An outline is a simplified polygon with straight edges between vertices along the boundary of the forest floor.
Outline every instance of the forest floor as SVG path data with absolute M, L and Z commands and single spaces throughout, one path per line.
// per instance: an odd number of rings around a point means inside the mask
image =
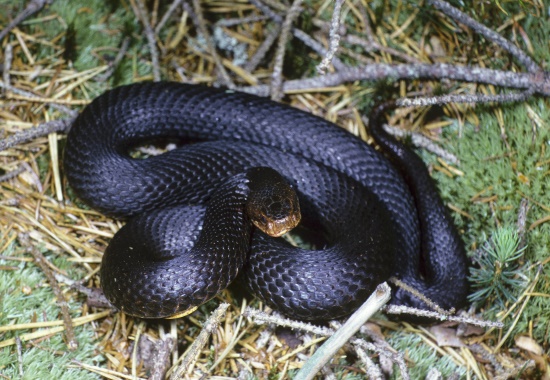
M 327 119 L 372 143 L 365 123 L 372 105 L 391 98 L 447 95 L 493 97 L 494 102 L 481 104 L 481 97 L 439 105 L 397 109 L 387 120 L 395 135 L 403 132 L 429 168 L 465 242 L 472 267 L 470 306 L 465 316 L 504 324 L 502 328 L 476 326 L 452 321 L 425 326 L 402 322 L 378 312 L 355 336 L 364 343 L 347 343 L 318 374 L 319 379 L 407 378 L 550 379 L 550 190 L 550 74 L 550 7 L 544 0 L 479 2 L 461 10 L 480 23 L 473 26 L 459 16 L 440 9 L 441 1 L 296 1 L 278 0 L 224 1 L 61 0 L 18 2 L 0 0 L 1 60 L 0 147 L 0 377 L 7 379 L 144 379 L 148 378 L 273 379 L 293 378 L 326 339 L 315 327 L 251 317 L 257 311 L 271 312 L 263 303 L 234 289 L 226 290 L 188 317 L 169 321 L 147 321 L 130 317 L 100 304 L 98 271 L 106 245 L 123 223 L 90 209 L 74 195 L 63 174 L 62 159 L 66 133 L 79 110 L 100 94 L 118 85 L 158 79 L 227 87 L 267 96 Z M 324 75 L 317 70 L 331 42 L 340 44 Z M 330 26 L 335 4 L 342 5 L 339 27 Z M 508 40 L 508 44 L 482 31 L 481 24 Z M 516 102 L 500 102 L 499 95 L 517 93 Z M 33 5 L 37 9 L 22 20 L 16 19 Z

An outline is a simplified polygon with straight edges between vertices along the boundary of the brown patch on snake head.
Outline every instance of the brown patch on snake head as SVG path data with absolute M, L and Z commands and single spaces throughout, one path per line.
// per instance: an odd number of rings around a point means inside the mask
M 291 230 L 299 224 L 301 217 L 299 202 L 295 191 L 279 173 L 269 168 L 258 168 L 258 170 L 251 171 L 249 175 L 250 179 L 250 190 L 249 199 L 246 207 L 248 215 L 255 226 L 265 233 L 273 237 L 279 237 Z

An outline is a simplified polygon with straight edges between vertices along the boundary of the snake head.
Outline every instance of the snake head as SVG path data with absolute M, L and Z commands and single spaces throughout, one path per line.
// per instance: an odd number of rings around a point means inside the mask
M 255 226 L 268 235 L 274 237 L 279 237 L 296 227 L 299 223 L 301 218 L 300 208 L 297 194 L 292 186 L 276 171 L 269 168 L 262 167 L 252 169 L 249 173 L 249 186 L 250 190 L 249 197 L 246 207 L 248 215 Z

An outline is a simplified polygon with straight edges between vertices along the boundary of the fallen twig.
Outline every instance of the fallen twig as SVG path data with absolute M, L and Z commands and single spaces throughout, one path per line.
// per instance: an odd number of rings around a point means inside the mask
M 299 39 L 307 46 L 317 53 L 322 56 L 328 57 L 330 53 L 323 45 L 307 34 L 301 30 L 293 27 L 292 32 L 295 37 Z M 330 61 L 326 64 L 328 69 L 328 64 L 332 63 L 336 70 L 340 70 L 345 68 L 346 66 L 340 59 L 334 56 L 335 52 L 334 50 L 330 59 Z
M 54 132 L 58 132 L 67 133 L 76 117 L 56 120 L 44 123 L 32 128 L 20 132 L 0 141 L 0 152 L 11 147 L 27 142 Z
M 165 375 L 169 367 L 169 363 L 170 355 L 175 345 L 175 340 L 171 336 L 167 336 L 158 340 L 156 347 L 153 360 L 153 367 L 151 373 L 150 380 L 161 380 L 165 379 Z
M 499 322 L 480 320 L 475 318 L 458 316 L 438 313 L 438 312 L 420 309 L 413 308 L 405 306 L 388 305 L 384 307 L 384 311 L 390 314 L 397 315 L 405 314 L 410 315 L 414 315 L 420 317 L 431 318 L 435 320 L 459 322 L 484 327 L 501 328 L 505 327 L 503 323 Z
M 363 348 L 359 347 L 355 347 L 355 351 L 358 357 L 364 364 L 368 379 L 375 380 L 383 380 L 384 376 L 378 367 L 367 354 Z
M 492 41 L 513 55 L 521 64 L 525 66 L 528 71 L 532 73 L 539 72 L 543 69 L 523 51 L 498 33 L 483 25 L 459 10 L 448 3 L 440 0 L 428 0 L 427 2 L 435 7 L 448 16 L 456 21 L 465 25 L 473 29 L 477 33 Z
M 497 86 L 524 89 L 531 89 L 546 96 L 550 96 L 550 76 L 544 77 L 538 74 L 522 73 L 517 73 L 476 67 L 462 66 L 441 63 L 433 64 L 390 64 L 377 63 L 356 67 L 348 67 L 344 70 L 310 78 L 286 81 L 283 85 L 283 92 L 303 90 L 313 91 L 317 89 L 338 86 L 344 83 L 360 80 L 366 80 L 377 81 L 390 78 L 396 81 L 402 79 L 445 79 L 476 83 L 491 84 Z M 270 90 L 268 85 L 260 85 L 238 88 L 244 92 L 251 93 L 261 96 L 268 96 Z
M 206 42 L 206 48 L 212 57 L 214 61 L 219 78 L 224 86 L 226 86 L 229 88 L 234 88 L 235 86 L 223 64 L 221 59 L 217 53 L 216 48 L 213 42 L 205 22 L 199 0 L 193 0 L 193 9 L 195 13 L 196 17 L 193 19 L 198 29 L 203 36 Z
M 154 81 L 159 81 L 161 80 L 159 60 L 157 47 L 156 42 L 155 34 L 147 17 L 145 6 L 142 0 L 135 0 L 136 6 L 132 8 L 135 13 L 137 18 L 143 23 L 144 27 L 145 34 L 147 39 L 152 61 L 152 66 Z
M 253 23 L 263 21 L 269 18 L 268 16 L 254 15 L 252 16 L 239 18 L 223 19 L 219 20 L 216 22 L 216 26 L 228 27 L 232 26 L 239 25 L 246 23 Z
M 0 183 L 5 182 L 12 179 L 18 175 L 25 171 L 25 168 L 22 164 L 15 169 L 4 174 L 0 176 Z
M 67 341 L 67 347 L 72 351 L 78 348 L 78 343 L 74 334 L 73 323 L 69 313 L 69 307 L 64 295 L 60 288 L 56 279 L 50 268 L 46 262 L 47 260 L 39 250 L 32 245 L 27 234 L 22 233 L 18 235 L 18 239 L 21 245 L 25 248 L 26 252 L 31 254 L 34 258 L 34 262 L 39 266 L 46 276 L 51 287 L 58 301 L 61 311 L 65 329 L 65 333 Z
M 39 96 L 33 93 L 28 91 L 22 90 L 9 84 L 7 84 L 2 81 L 0 84 L 0 88 L 4 89 L 4 90 L 13 92 L 15 94 L 31 98 L 37 98 L 42 100 Z M 43 102 L 52 108 L 60 111 L 72 116 L 76 115 L 77 112 L 61 104 L 54 103 L 46 101 Z
M 19 336 L 16 336 L 15 339 L 16 347 L 17 351 L 17 355 L 18 367 L 20 378 L 24 379 L 23 361 L 22 348 L 22 344 L 21 340 Z
M 243 314 L 248 317 L 254 319 L 256 323 L 272 323 L 281 326 L 288 327 L 317 335 L 330 337 L 335 334 L 335 330 L 330 328 L 317 326 L 304 322 L 296 321 L 267 314 L 264 312 L 250 308 L 247 308 Z M 387 358 L 398 365 L 404 379 L 408 379 L 407 366 L 401 354 L 393 352 L 392 350 L 386 342 L 377 342 L 374 344 L 358 338 L 352 338 L 348 341 L 356 346 L 375 352 Z
M 334 4 L 334 8 L 331 23 L 329 35 L 329 47 L 327 52 L 325 56 L 317 67 L 317 71 L 322 75 L 325 74 L 328 67 L 332 61 L 337 50 L 339 45 L 340 40 L 340 36 L 338 32 L 340 25 L 340 19 L 341 9 L 344 2 L 343 0 L 336 0 Z
M 457 166 L 460 162 L 457 156 L 449 152 L 426 136 L 421 133 L 414 132 L 403 130 L 403 129 L 386 124 L 382 125 L 386 132 L 393 136 L 401 138 L 408 137 L 411 141 L 413 146 L 424 149 L 437 156 L 449 163 Z M 368 124 L 368 120 L 364 117 L 362 119 L 365 124 Z
M 269 31 L 266 37 L 253 55 L 247 63 L 245 64 L 244 69 L 249 72 L 253 72 L 260 63 L 274 43 L 279 35 L 280 31 L 280 25 L 274 25 L 273 30 Z
M 155 33 L 157 36 L 162 28 L 163 28 L 167 21 L 176 9 L 180 6 L 183 1 L 184 0 L 174 0 L 171 4 L 168 10 L 166 11 L 161 19 L 155 28 Z
M 195 360 L 205 344 L 207 343 L 208 339 L 213 332 L 215 332 L 226 311 L 230 305 L 226 303 L 223 303 L 216 309 L 206 321 L 202 330 L 186 353 L 181 356 L 178 361 L 182 363 L 175 367 L 170 377 L 170 380 L 178 380 L 183 378 L 187 371 Z
M 13 49 L 12 44 L 8 43 L 5 48 L 4 53 L 3 77 L 3 82 L 8 85 L 10 85 L 10 72 L 13 59 Z M 4 87 L 4 91 L 6 90 Z
M 428 306 L 434 310 L 440 315 L 449 315 L 453 314 L 456 310 L 443 310 L 440 306 L 420 292 L 416 289 L 410 286 L 399 279 L 395 277 L 391 277 L 390 280 L 393 284 L 411 294 L 422 301 Z
M 265 5 L 262 1 L 258 0 L 250 0 L 251 5 L 252 4 L 267 16 L 278 23 L 282 23 L 284 18 L 270 8 L 269 6 Z
M 520 93 L 511 93 L 491 95 L 479 94 L 468 94 L 452 95 L 454 94 L 440 96 L 411 98 L 403 98 L 395 100 L 398 107 L 414 107 L 434 105 L 441 105 L 451 103 L 487 103 L 491 102 L 500 103 L 508 103 L 512 102 L 525 101 L 533 95 L 534 91 L 533 89 L 529 89 Z
M 275 56 L 275 62 L 272 73 L 272 79 L 270 89 L 270 95 L 272 100 L 280 100 L 284 94 L 281 90 L 283 80 L 282 75 L 282 71 L 287 42 L 288 42 L 292 25 L 295 19 L 299 16 L 302 0 L 294 0 L 286 15 L 282 25 Z
M 82 294 L 86 295 L 87 299 L 87 304 L 92 307 L 102 308 L 106 308 L 115 310 L 114 306 L 108 301 L 103 292 L 100 288 L 90 288 L 83 285 L 83 281 L 77 281 L 69 278 L 58 273 L 54 273 L 56 280 L 69 286 Z
M 361 327 L 375 313 L 385 304 L 389 301 L 391 294 L 390 288 L 385 282 L 377 287 L 375 291 L 355 313 L 347 320 L 345 324 L 334 333 L 311 357 L 294 377 L 295 380 L 311 380 L 318 372 L 335 354 Z
M 385 304 L 390 300 L 391 292 L 389 285 L 384 283 L 377 287 L 375 291 L 347 321 L 317 350 L 298 372 L 294 378 L 296 380 L 311 380 L 317 373 L 336 353 L 343 345 L 347 343 L 356 332 Z
M 114 60 L 109 64 L 109 68 L 104 73 L 97 76 L 96 80 L 100 82 L 105 81 L 111 77 L 115 71 L 117 67 L 124 57 L 128 49 L 130 41 L 130 37 L 125 37 L 123 40 L 121 45 Z
M 38 12 L 45 6 L 53 3 L 53 0 L 31 0 L 25 9 L 12 20 L 0 33 L 0 40 L 7 36 L 8 33 L 27 18 Z

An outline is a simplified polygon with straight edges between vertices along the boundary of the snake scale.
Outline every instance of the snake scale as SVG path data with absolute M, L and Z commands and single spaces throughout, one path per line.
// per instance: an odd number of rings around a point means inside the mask
M 467 264 L 463 245 L 423 163 L 414 153 L 385 133 L 380 126 L 380 117 L 372 117 L 371 131 L 384 155 L 355 136 L 325 120 L 292 107 L 248 94 L 189 84 L 162 82 L 134 84 L 113 89 L 96 98 L 78 117 L 68 135 L 63 165 L 69 183 L 79 197 L 92 207 L 110 216 L 127 218 L 129 222 L 117 233 L 104 254 L 101 271 L 101 285 L 108 299 L 119 309 L 131 315 L 147 318 L 171 317 L 204 303 L 240 275 L 253 293 L 272 307 L 290 317 L 312 320 L 335 318 L 348 314 L 358 307 L 380 283 L 394 275 L 446 309 L 464 306 L 467 293 Z M 324 244 L 316 249 L 296 248 L 282 238 L 273 238 L 250 226 L 242 207 L 248 194 L 249 172 L 257 167 L 268 167 L 277 171 L 297 192 L 305 228 L 323 235 Z M 128 152 L 132 146 L 160 138 L 173 138 L 184 142 L 181 147 L 146 159 L 133 159 Z M 399 288 L 393 291 L 392 304 L 428 308 L 422 301 Z

